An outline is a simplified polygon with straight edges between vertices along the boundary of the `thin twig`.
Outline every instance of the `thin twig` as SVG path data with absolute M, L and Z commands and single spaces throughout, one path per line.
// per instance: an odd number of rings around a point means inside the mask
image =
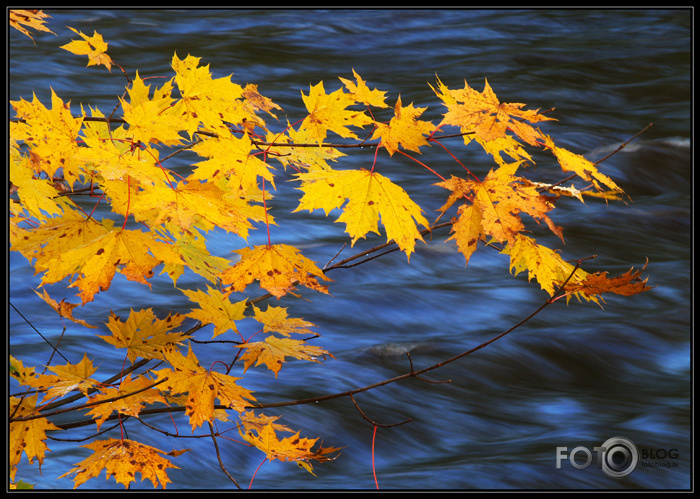
M 86 403 L 81 405 L 53 411 L 48 413 L 43 411 L 38 414 L 14 418 L 9 422 L 25 421 L 53 416 L 64 413 L 76 411 L 107 403 L 110 403 L 125 398 L 130 397 L 159 385 L 169 379 L 166 377 L 159 381 L 138 390 L 106 399 Z
M 646 127 L 622 144 L 616 149 L 612 152 L 593 164 L 597 165 L 604 161 L 621 150 L 622 149 L 633 140 L 638 137 L 651 127 L 653 126 L 653 123 L 649 123 Z
M 240 491 L 242 488 L 227 470 L 225 466 L 222 461 L 215 433 L 211 422 L 208 422 L 212 439 L 215 447 L 217 458 L 220 466 L 222 470 Z
M 578 262 L 570 274 L 555 293 L 552 294 L 545 302 L 529 315 L 510 328 L 487 341 L 473 348 L 426 368 L 416 371 L 409 372 L 386 380 L 343 392 L 309 398 L 290 401 L 273 403 L 260 403 L 256 405 L 246 406 L 249 409 L 281 407 L 313 403 L 349 396 L 402 380 L 414 377 L 442 367 L 459 359 L 469 355 L 489 345 L 508 334 L 527 322 L 544 309 L 556 301 L 566 285 L 580 266 L 580 262 Z
M 405 424 L 411 422 L 413 418 L 409 418 L 406 420 L 401 422 L 389 424 L 382 424 L 378 423 L 367 416 L 362 410 L 357 403 L 352 395 L 349 396 L 355 407 L 365 420 L 366 420 L 371 424 L 375 426 L 388 428 Z

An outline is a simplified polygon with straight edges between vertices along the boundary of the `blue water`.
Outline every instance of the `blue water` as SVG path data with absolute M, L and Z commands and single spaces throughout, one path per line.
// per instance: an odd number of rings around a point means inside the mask
M 553 218 L 564 230 L 568 259 L 599 255 L 585 269 L 618 275 L 649 260 L 647 273 L 653 291 L 632 297 L 610 296 L 602 308 L 590 303 L 555 304 L 506 337 L 468 357 L 425 375 L 428 379 L 452 381 L 433 385 L 415 379 L 389 385 L 355 396 L 365 414 L 385 425 L 413 418 L 409 424 L 378 430 L 374 460 L 380 489 L 684 489 L 691 486 L 690 144 L 690 13 L 682 10 L 261 10 L 238 11 L 50 10 L 52 34 L 36 34 L 35 42 L 13 30 L 9 37 L 9 97 L 49 101 L 51 88 L 78 113 L 82 103 L 110 113 L 125 85 L 120 69 L 85 68 L 86 59 L 57 48 L 76 36 L 64 26 L 104 35 L 111 56 L 132 75 L 169 77 L 172 54 L 200 56 L 217 78 L 232 74 L 236 84 L 251 83 L 285 110 L 278 128 L 305 116 L 301 94 L 323 79 L 327 92 L 341 87 L 337 77 L 351 78 L 354 68 L 370 86 L 387 92 L 387 102 L 429 107 L 422 118 L 438 123 L 444 108 L 428 86 L 438 76 L 449 88 L 482 87 L 485 77 L 502 101 L 527 103 L 529 108 L 552 108 L 557 121 L 542 127 L 560 145 L 597 161 L 653 121 L 654 127 L 600 166 L 632 197 L 628 204 L 561 200 Z M 403 352 L 409 351 L 416 369 L 427 367 L 490 339 L 528 315 L 547 298 L 536 283 L 508 274 L 507 258 L 481 246 L 466 268 L 444 229 L 407 261 L 397 252 L 354 268 L 329 272 L 331 297 L 302 290 L 302 299 L 289 297 L 273 304 L 288 307 L 289 315 L 313 322 L 322 336 L 317 342 L 336 356 L 320 365 L 290 361 L 276 380 L 270 371 L 250 368 L 242 383 L 262 402 L 280 402 L 349 390 L 403 374 L 410 368 Z M 372 427 L 345 398 L 326 402 L 263 411 L 306 436 L 343 449 L 337 460 L 315 466 L 316 478 L 292 463 L 265 462 L 255 476 L 253 489 L 373 489 L 371 462 Z M 278 167 L 273 212 L 280 226 L 272 231 L 273 242 L 295 245 L 322 266 L 348 241 L 342 227 L 318 212 L 290 214 L 300 198 L 289 173 Z M 192 434 L 184 417 L 176 418 L 180 439 L 157 435 L 133 419 L 126 426 L 128 436 L 165 450 L 192 448 L 173 462 L 168 489 L 232 489 L 232 484 L 220 469 L 210 440 L 201 428 Z M 164 278 L 154 279 L 152 290 L 117 276 L 110 289 L 74 314 L 92 324 L 104 324 L 109 309 L 125 318 L 130 310 L 151 307 L 159 314 L 190 311 L 190 302 Z M 648 460 L 624 479 L 609 478 L 597 465 L 577 470 L 568 460 L 556 468 L 556 447 L 594 447 L 615 436 L 630 438 L 639 448 L 678 449 L 678 459 Z M 53 433 L 42 469 L 23 460 L 16 477 L 44 489 L 73 488 L 70 478 L 56 479 L 91 453 L 68 438 L 89 438 L 96 429 L 90 425 L 70 434 Z M 63 329 L 59 319 L 34 293 L 41 279 L 21 255 L 9 252 L 10 300 L 44 337 L 57 341 Z M 401 184 L 429 215 L 444 202 L 444 192 L 414 162 L 384 155 L 378 165 L 381 173 Z M 86 350 L 100 367 L 96 376 L 103 380 L 121 369 L 121 361 L 96 334 L 107 334 L 106 327 L 91 331 L 69 323 L 60 345 L 62 354 L 77 363 Z M 28 365 L 44 366 L 51 351 L 20 315 L 10 310 L 10 353 Z M 237 443 L 235 430 L 218 441 L 229 472 L 246 488 L 264 456 Z M 461 148 L 459 139 L 445 143 L 481 178 L 494 166 L 475 148 Z M 209 234 L 208 249 L 221 257 L 246 244 L 233 236 L 216 231 Z M 419 157 L 446 177 L 461 168 L 435 146 Z M 549 155 L 537 154 L 535 176 L 556 181 L 562 177 Z M 342 159 L 338 168 L 369 168 L 374 154 L 369 149 Z M 384 242 L 385 236 L 373 236 L 342 252 L 340 259 Z M 232 352 L 195 347 L 202 366 Z M 205 288 L 200 277 L 185 273 L 177 286 L 188 289 Z M 102 475 L 79 488 L 121 489 Z M 49 286 L 51 297 L 76 302 L 72 289 Z M 147 418 L 147 423 L 175 433 L 169 416 Z M 554 246 L 558 241 L 533 225 L 534 238 Z M 267 242 L 262 226 L 247 241 L 251 245 Z M 194 155 L 169 165 L 186 171 Z M 210 339 L 212 328 L 204 328 L 197 338 Z M 148 480 L 132 488 L 151 489 Z M 120 438 L 116 428 L 103 437 Z M 222 433 L 233 425 L 218 423 Z

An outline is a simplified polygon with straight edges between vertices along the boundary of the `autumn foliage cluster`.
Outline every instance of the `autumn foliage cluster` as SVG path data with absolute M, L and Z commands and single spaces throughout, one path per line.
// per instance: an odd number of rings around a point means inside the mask
M 417 245 L 453 240 L 468 264 L 475 250 L 489 246 L 508 256 L 512 274 L 524 272 L 552 297 L 600 302 L 604 293 L 630 295 L 649 289 L 637 270 L 612 278 L 604 272 L 589 273 L 556 250 L 538 243 L 524 224 L 532 220 L 564 241 L 564 231 L 550 217 L 560 196 L 611 202 L 626 197 L 622 189 L 592 162 L 555 144 L 538 126 L 554 118 L 521 104 L 501 102 L 486 81 L 481 92 L 467 85 L 453 90 L 438 79 L 430 88 L 445 111 L 439 124 L 420 119 L 425 110 L 396 98 L 390 106 L 385 92 L 370 88 L 357 72 L 331 92 L 321 81 L 300 94 L 308 114 L 283 122 L 284 111 L 251 84 L 240 86 L 229 77 L 215 78 L 197 56 L 173 54 L 171 75 L 148 85 L 138 72 L 131 76 L 109 57 L 103 36 L 72 30 L 80 37 L 60 48 L 88 58 L 88 64 L 123 71 L 128 84 L 110 114 L 95 108 L 74 109 L 52 90 L 50 104 L 35 98 L 10 102 L 14 113 L 10 125 L 10 250 L 21 253 L 41 276 L 40 287 L 64 282 L 67 293 L 77 292 L 78 303 L 52 297 L 43 289 L 34 292 L 64 319 L 74 321 L 85 335 L 96 326 L 73 317 L 74 307 L 89 306 L 97 293 L 107 293 L 116 274 L 149 287 L 157 271 L 172 280 L 174 293 L 184 293 L 193 304 L 190 312 L 158 317 L 142 304 L 127 317 L 105 314 L 106 335 L 98 335 L 128 358 L 124 370 L 109 379 L 94 366 L 98 363 L 87 352 L 79 363 L 26 367 L 21 360 L 10 356 L 10 371 L 16 391 L 9 397 L 11 483 L 17 483 L 23 453 L 29 464 L 45 460 L 47 432 L 68 432 L 51 417 L 68 408 L 79 418 L 91 420 L 98 435 L 86 446 L 93 453 L 64 474 L 74 478 L 76 487 L 104 471 L 127 487 L 137 474 L 165 488 L 180 452 L 158 449 L 158 435 L 151 443 L 119 438 L 118 430 L 129 418 L 147 418 L 148 408 L 164 408 L 186 416 L 193 432 L 204 426 L 216 442 L 218 424 L 235 426 L 240 443 L 263 452 L 263 458 L 293 461 L 312 473 L 312 465 L 337 457 L 340 449 L 322 446 L 318 438 L 307 438 L 258 411 L 265 406 L 246 386 L 245 371 L 262 366 L 278 376 L 289 359 L 317 362 L 333 354 L 313 344 L 315 324 L 290 316 L 281 305 L 257 306 L 268 297 L 282 298 L 303 287 L 328 294 L 328 268 L 305 257 L 300 249 L 269 237 L 276 211 L 270 202 L 281 171 L 293 175 L 300 194 L 295 212 L 320 210 L 344 227 L 351 245 L 374 232 L 384 238 L 378 248 L 397 247 L 409 260 Z M 439 167 L 420 161 L 422 147 L 444 148 L 446 159 L 460 164 L 459 152 L 448 150 L 441 141 L 454 134 L 463 137 L 464 146 L 483 149 L 495 167 L 481 179 L 464 166 L 462 176 L 442 176 Z M 382 173 L 381 163 L 398 154 L 411 159 L 428 187 L 444 204 L 433 220 L 400 186 Z M 230 361 L 201 366 L 191 339 L 208 326 L 231 341 Z M 521 173 L 534 163 L 528 150 L 548 150 L 572 186 L 529 181 Z M 206 234 L 219 228 L 240 238 L 237 263 L 209 253 Z M 48 31 L 41 11 L 12 11 L 11 24 L 29 36 L 29 29 Z M 375 150 L 374 162 L 365 169 L 343 169 L 342 157 L 359 146 Z M 168 159 L 187 153 L 197 158 L 187 175 L 168 169 Z M 193 291 L 176 287 L 186 268 L 201 277 L 201 288 Z M 246 242 L 251 230 L 268 230 L 268 243 L 250 248 Z M 259 332 L 246 338 L 236 325 L 245 318 L 259 322 Z M 254 282 L 270 294 L 255 298 L 245 293 Z M 114 424 L 116 439 L 99 436 L 106 423 Z M 92 211 L 76 202 L 77 196 L 91 196 Z M 110 209 L 110 216 L 98 219 L 93 212 L 97 206 Z M 451 227 L 447 238 L 431 233 L 439 227 Z M 198 321 L 197 326 L 182 330 L 186 318 Z

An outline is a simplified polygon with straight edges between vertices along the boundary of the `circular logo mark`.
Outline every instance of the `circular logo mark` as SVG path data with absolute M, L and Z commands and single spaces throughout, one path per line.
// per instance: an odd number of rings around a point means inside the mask
M 602 455 L 602 470 L 609 476 L 616 478 L 621 478 L 630 474 L 637 466 L 639 459 L 639 454 L 635 444 L 627 438 L 621 437 L 614 437 L 605 441 L 602 445 L 603 450 Z

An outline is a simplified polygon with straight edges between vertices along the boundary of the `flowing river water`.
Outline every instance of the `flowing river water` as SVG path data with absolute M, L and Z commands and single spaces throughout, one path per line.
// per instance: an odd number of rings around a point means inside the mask
M 617 275 L 644 265 L 653 291 L 630 297 L 610 296 L 604 305 L 559 301 L 498 342 L 424 376 L 441 384 L 412 379 L 356 395 L 359 406 L 371 419 L 388 425 L 412 418 L 410 424 L 378 429 L 372 457 L 373 428 L 346 398 L 266 411 L 308 438 L 320 437 L 324 445 L 344 448 L 337 460 L 314 466 L 315 477 L 291 463 L 265 462 L 255 474 L 255 489 L 373 489 L 372 458 L 380 489 L 688 489 L 691 484 L 691 13 L 687 10 L 48 10 L 50 34 L 36 34 L 36 43 L 13 29 L 9 36 L 9 98 L 50 102 L 51 88 L 79 114 L 81 104 L 110 113 L 123 91 L 124 79 L 119 68 L 85 67 L 86 59 L 57 48 L 78 37 L 66 25 L 90 35 L 97 30 L 109 44 L 109 55 L 132 75 L 170 77 L 172 54 L 200 56 L 216 77 L 229 76 L 238 84 L 251 83 L 284 109 L 276 129 L 305 116 L 301 92 L 323 80 L 327 92 L 340 88 L 339 76 L 353 80 L 353 68 L 371 87 L 387 91 L 387 102 L 428 108 L 422 118 L 438 123 L 445 109 L 427 84 L 435 85 L 436 75 L 452 90 L 465 83 L 481 91 L 485 77 L 502 102 L 526 102 L 529 108 L 556 109 L 543 128 L 559 145 L 597 161 L 652 122 L 654 126 L 600 166 L 632 199 L 629 203 L 561 200 L 553 221 L 564 228 L 566 258 L 598 257 L 584 267 Z M 302 291 L 302 299 L 287 297 L 275 304 L 317 325 L 319 344 L 336 355 L 322 363 L 288 362 L 276 380 L 270 370 L 250 368 L 244 382 L 260 401 L 276 402 L 341 392 L 408 372 L 407 350 L 416 369 L 430 366 L 490 339 L 534 311 L 548 297 L 534 281 L 509 275 L 507 257 L 481 246 L 466 268 L 444 228 L 410 258 L 396 252 L 354 268 L 329 271 L 331 296 Z M 300 195 L 289 171 L 278 168 L 273 212 L 280 226 L 272 228 L 273 241 L 301 247 L 305 255 L 323 266 L 348 241 L 342 225 L 318 211 L 293 213 Z M 174 461 L 180 470 L 170 470 L 168 490 L 233 488 L 219 468 L 210 438 L 195 438 L 182 417 L 177 427 L 183 438 L 160 437 L 133 420 L 127 426 L 128 436 L 166 450 L 192 448 Z M 163 277 L 154 280 L 152 290 L 117 277 L 110 290 L 74 313 L 108 335 L 105 310 L 126 317 L 130 309 L 153 308 L 156 313 L 188 312 L 192 304 Z M 21 255 L 9 252 L 9 300 L 47 339 L 57 340 L 63 328 L 53 311 L 33 293 L 41 279 Z M 92 452 L 71 441 L 48 440 L 50 451 L 41 469 L 23 459 L 17 477 L 42 489 L 73 488 L 70 478 L 56 479 Z M 406 189 L 432 220 L 445 197 L 432 178 L 412 161 L 385 154 L 378 159 L 381 172 Z M 61 347 L 63 355 L 77 363 L 85 353 L 101 362 L 98 374 L 119 372 L 122 360 L 91 330 L 69 323 Z M 9 351 L 27 365 L 44 366 L 50 351 L 24 319 L 11 308 L 9 319 Z M 594 448 L 616 436 L 635 443 L 640 458 L 636 470 L 622 478 L 612 478 L 601 469 Z M 241 445 L 236 430 L 220 439 L 222 457 L 232 475 L 246 487 L 264 456 Z M 481 179 L 495 165 L 475 147 L 463 148 L 457 139 L 445 143 Z M 446 177 L 461 168 L 438 148 L 424 148 L 420 159 Z M 220 257 L 247 244 L 229 234 L 213 231 L 207 246 Z M 538 153 L 532 175 L 555 181 L 564 177 L 550 156 Z M 370 168 L 375 151 L 368 149 L 344 157 L 338 168 Z M 386 241 L 372 234 L 341 253 L 342 258 Z M 79 488 L 124 489 L 103 474 Z M 205 289 L 201 278 L 187 273 L 177 284 L 183 289 Z M 53 298 L 76 302 L 71 289 L 48 287 Z M 168 416 L 148 419 L 166 432 L 176 431 Z M 248 239 L 251 246 L 267 241 L 263 226 Z M 201 365 L 231 354 L 202 352 Z M 562 247 L 535 226 L 537 241 Z M 89 438 L 95 427 L 79 429 L 78 438 Z M 586 449 L 593 455 L 592 464 L 585 468 Z M 131 488 L 151 489 L 148 480 Z M 107 435 L 119 439 L 118 427 Z M 178 165 L 185 170 L 193 156 Z M 208 340 L 211 329 L 198 333 Z

